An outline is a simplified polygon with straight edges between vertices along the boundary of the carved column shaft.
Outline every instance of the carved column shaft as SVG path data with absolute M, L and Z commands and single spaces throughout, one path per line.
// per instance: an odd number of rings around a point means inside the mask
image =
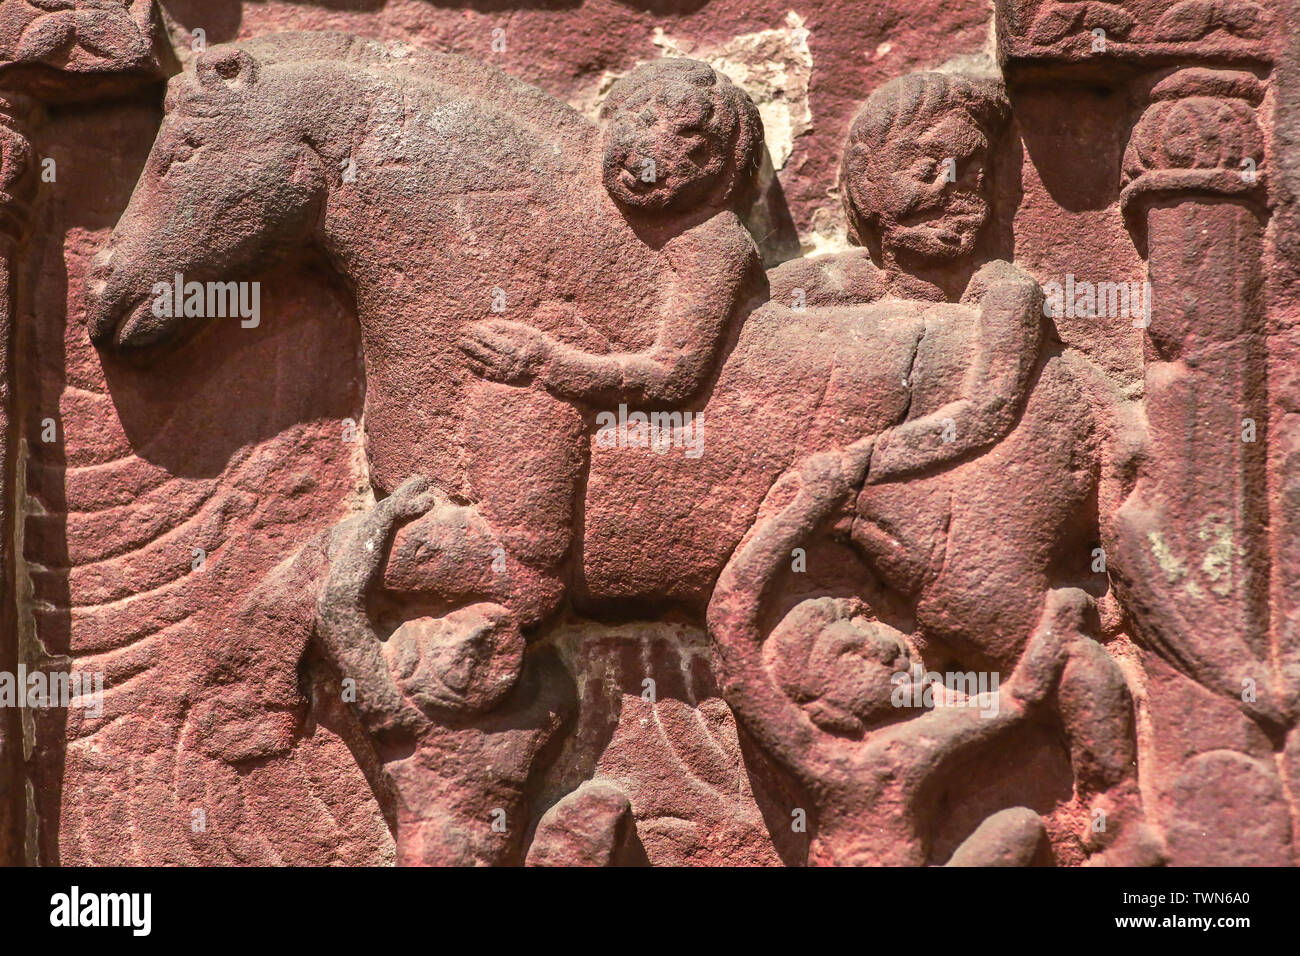
M 1122 513 L 1124 583 L 1143 642 L 1206 687 L 1236 701 L 1277 746 L 1291 716 L 1270 629 L 1267 467 L 1268 365 L 1263 276 L 1263 137 L 1253 111 L 1263 98 L 1262 86 L 1252 74 L 1188 68 L 1154 86 L 1151 105 L 1137 122 L 1125 161 L 1124 210 L 1146 243 L 1153 305 L 1146 346 L 1145 397 L 1149 440 L 1136 491 Z M 1171 863 L 1183 865 L 1240 865 L 1242 832 L 1250 827 L 1252 863 L 1289 863 L 1290 824 L 1277 765 L 1263 754 L 1229 751 L 1186 727 L 1188 754 L 1168 792 L 1172 813 L 1167 833 Z
M 1238 630 L 1260 659 L 1267 659 L 1267 553 L 1265 537 L 1264 432 L 1267 423 L 1265 354 L 1262 333 L 1260 256 L 1263 232 L 1255 212 L 1247 206 L 1202 197 L 1151 208 L 1147 215 L 1150 278 L 1154 302 L 1146 378 L 1146 405 L 1151 437 L 1150 456 L 1144 473 L 1172 513 L 1192 519 L 1175 531 L 1201 584 L 1186 586 L 1200 613 Z
M 17 638 L 15 627 L 13 572 L 10 543 L 12 539 L 13 505 L 9 468 L 12 439 L 12 421 L 9 413 L 11 391 L 9 382 L 12 322 L 9 257 L 0 255 L 0 470 L 0 498 L 4 503 L 0 518 L 0 595 L 0 671 L 16 672 Z M 0 778 L 6 782 L 0 789 L 0 865 L 14 865 L 21 862 L 23 820 L 21 788 L 11 784 L 21 777 L 22 750 L 20 717 L 16 709 L 0 709 Z

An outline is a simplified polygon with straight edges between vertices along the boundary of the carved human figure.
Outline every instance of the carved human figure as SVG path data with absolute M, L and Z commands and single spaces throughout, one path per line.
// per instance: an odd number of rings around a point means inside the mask
M 282 251 L 314 245 L 328 256 L 355 296 L 366 378 L 365 439 L 370 480 L 381 497 L 412 475 L 427 475 L 437 504 L 396 531 L 379 591 L 465 635 L 506 633 L 499 607 L 526 639 L 563 597 L 591 403 L 631 398 L 666 408 L 687 400 L 714 369 L 727 324 L 746 307 L 756 258 L 751 241 L 726 207 L 756 145 L 740 118 L 728 125 L 724 81 L 700 65 L 658 66 L 618 93 L 604 132 L 574 110 L 489 67 L 451 56 L 388 48 L 352 37 L 315 34 L 271 37 L 209 51 L 169 85 L 166 116 L 141 180 L 95 272 L 90 328 L 99 345 L 144 357 L 202 322 L 151 308 L 156 283 L 234 279 Z M 811 306 L 799 317 L 775 301 L 749 314 L 703 402 L 706 417 L 724 422 L 688 480 L 663 456 L 593 463 L 583 515 L 582 600 L 655 601 L 681 596 L 698 610 L 770 485 L 802 454 L 876 435 L 870 475 L 854 505 L 850 539 L 889 588 L 908 601 L 925 636 L 975 665 L 1010 669 L 1021 657 L 1046 592 L 1080 583 L 1096 534 L 1097 498 L 1116 469 L 1096 459 L 1109 424 L 1094 413 L 1088 364 L 1073 352 L 1022 344 L 1043 341 L 1038 287 L 1005 264 L 989 264 L 960 286 L 967 303 L 910 298 Z M 704 131 L 664 129 L 658 96 Z M 638 185 L 650 151 L 666 178 Z M 680 513 L 686 501 L 690 517 L 665 534 L 658 515 Z M 599 521 L 617 528 L 610 547 L 600 538 Z M 220 161 L 237 146 L 242 163 Z M 985 322 L 1010 334 L 984 334 Z
M 1084 600 L 1072 585 L 1096 582 L 1046 567 L 1018 576 L 1015 565 L 1033 559 L 1026 551 L 1010 560 L 984 536 L 973 542 L 958 511 L 972 490 L 978 502 L 994 460 L 1046 459 L 1014 439 L 989 456 L 1043 402 L 1072 418 L 1059 385 L 1049 384 L 1063 369 L 1043 356 L 1051 334 L 1036 281 L 1012 265 L 995 260 L 976 269 L 978 243 L 990 216 L 987 155 L 1007 117 L 1007 103 L 996 87 L 978 80 L 923 72 L 892 80 L 869 98 L 851 129 L 841 169 L 841 185 L 853 234 L 866 248 L 784 264 L 770 273 L 775 301 L 804 302 L 821 323 L 826 312 L 858 317 L 864 304 L 904 299 L 976 305 L 974 329 L 963 316 L 942 309 L 898 308 L 893 330 L 913 328 L 912 358 L 901 384 L 903 420 L 853 444 L 841 473 L 860 476 L 830 491 L 822 481 L 820 516 L 852 492 L 855 506 L 838 524 L 886 586 L 915 602 L 917 626 L 928 639 L 957 640 L 958 655 L 1000 670 L 1030 660 L 1025 641 L 1057 613 L 1051 609 L 1064 593 Z M 1095 639 L 1099 628 L 1092 611 L 1074 627 L 1078 633 L 1055 703 L 1070 742 L 1079 796 L 1106 825 L 1080 834 L 1086 850 L 1114 846 L 1102 859 L 1149 863 L 1159 856 L 1150 834 L 1142 825 L 1136 782 L 1133 707 L 1121 672 Z M 1107 434 L 1089 452 L 1098 493 L 1116 501 L 1125 432 L 1119 410 L 1107 407 L 1100 417 Z M 1000 614 L 983 596 L 990 569 L 995 569 L 1031 614 L 1047 594 L 1048 609 L 1035 627 L 1024 613 Z M 817 693 L 812 704 L 824 724 L 841 732 L 860 732 L 854 707 Z M 1106 406 L 1106 391 L 1081 363 L 1066 374 L 1085 386 L 1090 401 Z M 1043 530 L 1057 504 L 1051 494 L 1024 516 Z M 796 469 L 777 481 L 767 503 L 808 479 Z M 711 608 L 736 584 L 734 568 L 742 547 L 720 579 Z M 778 648 L 801 627 L 792 622 L 779 629 L 771 646 Z M 814 613 L 802 629 L 821 632 Z M 826 626 L 827 635 L 858 626 Z M 887 651 L 894 643 L 868 640 Z M 959 580 L 965 596 L 952 599 Z M 835 614 L 852 619 L 842 606 Z
M 589 426 L 596 411 L 625 405 L 641 409 L 679 407 L 695 395 L 716 364 L 718 350 L 761 268 L 756 248 L 733 209 L 748 190 L 762 150 L 762 126 L 752 101 L 723 75 L 697 60 L 664 59 L 640 66 L 612 87 L 602 108 L 603 142 L 596 162 L 603 186 L 600 195 L 584 197 L 598 223 L 574 223 L 584 255 L 612 261 L 629 242 L 651 250 L 655 265 L 642 286 L 585 306 L 601 314 L 570 309 L 562 315 L 469 323 L 459 345 L 482 382 L 470 384 L 463 437 L 475 505 L 435 509 L 414 524 L 396 546 L 387 584 L 397 590 L 454 599 L 481 587 L 482 570 L 497 561 L 491 592 L 528 627 L 547 617 L 563 596 L 575 519 L 575 494 L 588 465 Z M 568 265 L 568 271 L 545 274 L 545 293 L 554 298 L 581 302 L 590 277 Z M 645 346 L 613 349 L 573 343 L 573 336 L 594 323 L 606 332 L 602 342 L 626 340 L 634 327 Z M 599 223 L 616 219 L 622 227 L 609 237 Z M 465 548 L 466 530 L 482 549 L 475 556 Z M 502 435 L 518 436 L 521 447 L 503 448 Z M 545 259 L 528 267 L 545 272 Z
M 809 858 L 815 863 L 919 865 L 930 863 L 928 802 L 957 759 L 1036 714 L 1059 684 L 1061 697 L 1084 700 L 1095 737 L 1075 753 L 1089 758 L 1082 786 L 1124 777 L 1132 752 L 1121 729 L 1132 720 L 1127 695 L 1115 693 L 1106 655 L 1089 635 L 1095 628 L 1093 599 L 1080 589 L 1064 588 L 1047 593 L 1039 623 L 1011 677 L 990 693 L 950 701 L 917 717 L 896 706 L 900 674 L 911 674 L 915 653 L 902 633 L 870 617 L 857 599 L 818 598 L 800 602 L 769 630 L 765 628 L 769 602 L 790 565 L 791 552 L 834 521 L 866 474 L 875 442 L 868 437 L 839 452 L 813 454 L 775 485 L 760 510 L 760 518 L 724 570 L 707 611 L 724 697 L 765 748 L 801 779 L 818 802 L 817 835 Z M 1038 828 L 1022 820 L 1014 827 L 982 827 L 955 855 L 954 862 L 1029 862 L 1036 848 Z M 1015 833 L 1017 845 L 1002 845 L 990 835 Z
M 990 154 L 1007 123 L 1010 104 L 992 81 L 936 72 L 919 72 L 892 79 L 870 95 L 850 127 L 841 163 L 840 186 L 854 249 L 784 262 L 769 273 L 773 301 L 802 306 L 850 307 L 884 299 L 983 303 L 972 339 L 975 350 L 957 396 L 926 416 L 916 417 L 879 437 L 869 479 L 877 483 L 953 461 L 1006 435 L 1021 408 L 1043 341 L 1043 318 L 1033 304 L 1035 282 L 1011 264 L 994 260 L 976 273 L 978 243 L 989 221 L 991 196 Z M 909 391 L 916 387 L 910 377 L 900 384 Z
M 790 304 L 798 287 L 808 306 L 857 304 L 887 297 L 933 301 L 957 301 L 974 271 L 979 242 L 990 218 L 992 195 L 991 156 L 1009 120 L 1009 104 L 999 85 L 990 79 L 935 72 L 915 72 L 890 80 L 870 94 L 853 120 L 843 150 L 838 180 L 852 248 L 788 261 L 769 271 L 773 299 Z
M 604 131 L 569 107 L 491 67 L 460 57 L 401 49 L 334 34 L 290 34 L 214 48 L 169 84 L 168 109 L 148 168 L 98 265 L 91 337 L 102 346 L 141 353 L 196 327 L 195 317 L 155 309 L 158 283 L 222 280 L 280 250 L 315 244 L 334 262 L 356 295 L 366 376 L 365 443 L 372 484 L 382 496 L 411 475 L 427 475 L 439 492 L 439 505 L 398 536 L 386 584 L 395 591 L 456 607 L 491 598 L 532 628 L 559 606 L 572 535 L 575 489 L 585 467 L 586 411 L 573 403 L 675 405 L 692 396 L 713 366 L 719 343 L 761 272 L 754 243 L 730 208 L 745 193 L 761 152 L 761 123 L 749 98 L 705 64 L 678 59 L 640 67 L 612 90 Z M 241 164 L 210 163 L 210 156 L 232 141 L 242 144 Z M 403 234 L 419 244 L 379 240 L 400 208 Z
M 355 681 L 354 708 L 371 739 L 395 796 L 395 836 L 399 865 L 472 865 L 508 863 L 518 851 L 525 827 L 524 791 L 538 753 L 563 725 L 567 712 L 564 678 L 533 657 L 526 662 L 524 639 L 513 616 L 502 606 L 483 602 L 439 617 L 420 617 L 404 621 L 385 638 L 376 630 L 369 607 L 395 527 L 425 513 L 437 500 L 426 479 L 410 479 L 367 513 L 347 521 L 334 530 L 328 548 L 329 569 L 317 601 L 316 635 L 343 679 Z

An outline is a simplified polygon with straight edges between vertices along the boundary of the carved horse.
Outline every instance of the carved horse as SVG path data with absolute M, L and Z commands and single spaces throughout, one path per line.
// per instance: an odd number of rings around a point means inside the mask
M 471 297 L 488 310 L 496 289 L 511 297 L 510 271 L 526 261 L 535 274 L 557 269 L 581 273 L 580 300 L 617 304 L 599 334 L 624 336 L 628 348 L 647 332 L 635 289 L 652 287 L 653 257 L 593 261 L 590 229 L 627 228 L 582 206 L 600 183 L 598 128 L 576 111 L 490 67 L 451 56 L 388 48 L 342 35 L 269 38 L 210 51 L 169 87 L 164 122 L 136 189 L 98 266 L 90 329 L 96 345 L 145 357 L 200 330 L 201 320 L 154 314 L 151 292 L 158 282 L 227 280 L 249 274 L 281 250 L 314 245 L 324 252 L 354 293 L 366 376 L 365 440 L 372 482 L 383 494 L 414 473 L 438 479 L 461 453 L 454 439 L 474 422 L 447 427 L 445 420 L 462 415 L 466 382 L 472 380 L 451 322 Z M 770 302 L 749 314 L 692 410 L 701 416 L 703 455 L 593 443 L 571 573 L 572 602 L 593 614 L 623 614 L 674 604 L 700 616 L 718 576 L 775 480 L 798 460 L 937 410 L 957 392 L 970 360 L 974 307 L 894 301 L 851 309 L 790 310 Z M 864 487 L 840 527 L 869 572 L 905 607 L 911 623 L 957 669 L 1011 669 L 1020 657 L 1052 587 L 1079 586 L 1101 595 L 1107 582 L 1090 567 L 1126 475 L 1116 395 L 1084 358 L 1058 346 L 1043 349 L 1015 427 L 995 446 L 931 473 Z M 573 324 L 574 302 L 532 293 L 527 305 L 537 323 L 558 329 Z M 391 562 L 413 561 L 419 547 L 398 537 Z

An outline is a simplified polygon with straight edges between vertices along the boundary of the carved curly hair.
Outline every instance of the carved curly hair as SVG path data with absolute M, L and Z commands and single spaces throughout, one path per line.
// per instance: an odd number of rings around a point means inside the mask
M 1000 82 L 975 77 L 935 72 L 916 72 L 893 79 L 876 89 L 867 99 L 851 125 L 844 148 L 839 177 L 839 184 L 852 238 L 864 246 L 879 236 L 879 211 L 869 208 L 868 197 L 876 184 L 873 156 L 898 138 L 913 140 L 952 113 L 964 114 L 983 131 L 991 144 L 1001 134 L 1009 119 L 1010 106 Z
M 706 63 L 688 58 L 662 58 L 638 66 L 613 84 L 602 105 L 600 115 L 602 122 L 623 107 L 635 108 L 656 98 L 673 93 L 707 97 L 710 131 L 729 147 L 730 157 L 727 164 L 724 184 L 718 195 L 719 204 L 732 203 L 751 186 L 762 160 L 764 130 L 758 110 L 748 95 L 727 77 Z

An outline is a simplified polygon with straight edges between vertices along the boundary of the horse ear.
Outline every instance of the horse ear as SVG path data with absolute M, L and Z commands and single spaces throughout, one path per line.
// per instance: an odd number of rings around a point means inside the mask
M 228 47 L 215 49 L 198 57 L 196 68 L 199 81 L 205 87 L 225 86 L 230 87 L 251 85 L 257 78 L 257 62 L 244 51 L 237 48 Z
M 310 143 L 304 142 L 302 149 L 297 156 L 294 170 L 290 177 L 290 181 L 296 185 L 312 188 L 324 185 L 327 181 L 324 171 L 325 165 L 320 155 Z

